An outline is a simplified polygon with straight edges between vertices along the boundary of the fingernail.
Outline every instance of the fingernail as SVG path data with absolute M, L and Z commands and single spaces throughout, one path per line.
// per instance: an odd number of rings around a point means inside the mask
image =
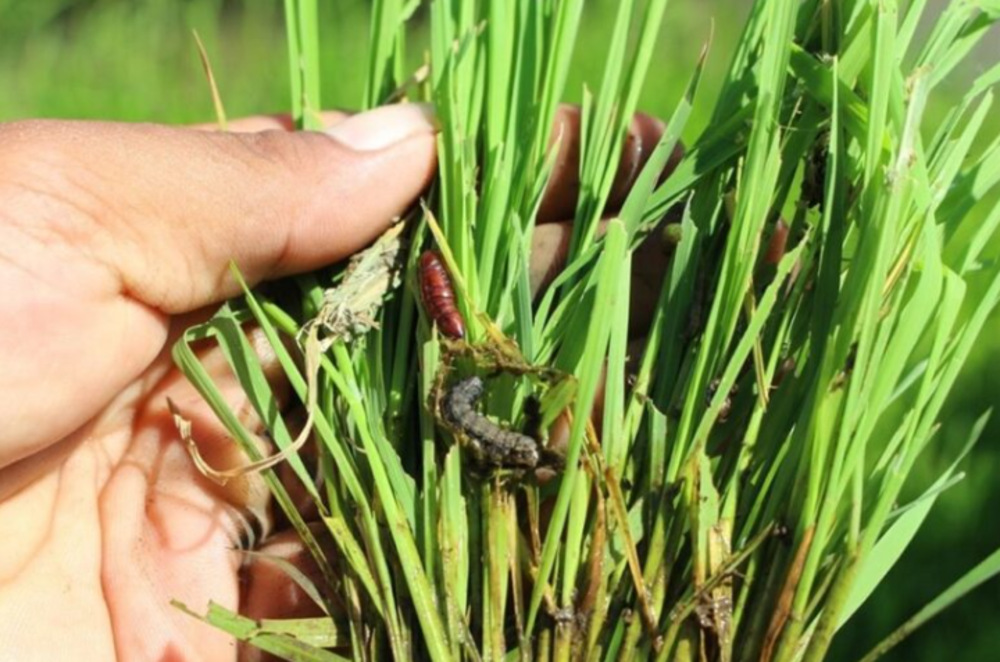
M 325 132 L 339 142 L 356 151 L 374 151 L 386 148 L 416 135 L 436 132 L 432 105 L 423 103 L 409 103 L 384 106 L 355 115 L 331 127 Z

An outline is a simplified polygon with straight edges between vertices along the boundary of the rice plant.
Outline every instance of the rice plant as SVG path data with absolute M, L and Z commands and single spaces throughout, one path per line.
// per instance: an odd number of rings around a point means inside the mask
M 925 121 L 926 106 L 1000 15 L 995 0 L 956 0 L 932 18 L 929 36 L 918 38 L 925 0 L 756 0 L 706 130 L 689 145 L 678 167 L 661 177 L 691 114 L 706 50 L 657 145 L 617 211 L 608 205 L 628 129 L 652 61 L 666 0 L 621 1 L 605 38 L 606 68 L 581 105 L 579 192 L 564 267 L 536 296 L 530 270 L 532 236 L 561 135 L 553 130 L 587 1 L 374 0 L 364 108 L 390 101 L 431 101 L 438 117 L 439 177 L 421 204 L 347 269 L 336 267 L 296 279 L 281 292 L 248 290 L 178 342 L 174 357 L 250 457 L 260 459 L 256 444 L 199 366 L 191 344 L 209 338 L 221 345 L 272 439 L 317 506 L 338 554 L 328 558 L 271 468 L 261 467 L 279 505 L 315 556 L 326 582 L 316 592 L 330 616 L 309 621 L 256 623 L 213 605 L 205 619 L 288 659 L 821 660 L 836 635 L 900 557 L 988 420 L 985 412 L 955 464 L 909 504 L 898 501 L 912 469 L 936 438 L 943 403 L 1000 295 L 1000 269 L 983 254 L 1000 221 L 1000 207 L 988 208 L 1000 182 L 1000 139 L 984 134 L 1000 63 L 985 70 L 938 124 Z M 319 71 L 319 54 L 316 0 L 285 0 L 294 114 L 303 129 L 317 127 Z M 310 422 L 310 438 L 294 439 L 241 327 L 252 321 L 265 331 Z M 648 328 L 630 329 L 632 266 L 647 242 L 659 242 L 671 253 Z M 434 249 L 453 283 L 464 334 L 451 333 L 421 297 L 421 254 Z M 868 655 L 871 660 L 963 593 L 1000 571 L 995 554 Z M 366 312 L 345 326 L 331 322 L 330 297 Z M 314 444 L 320 470 L 315 478 L 298 452 L 305 441 Z M 376 303 L 349 297 L 363 279 L 381 295 Z M 989 284 L 983 297 L 968 296 L 968 280 L 985 277 Z M 414 16 L 429 22 L 429 33 L 413 29 Z M 414 52 L 425 65 L 408 70 Z

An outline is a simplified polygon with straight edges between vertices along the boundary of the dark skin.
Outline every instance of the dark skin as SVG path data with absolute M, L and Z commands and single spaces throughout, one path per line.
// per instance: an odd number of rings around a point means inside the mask
M 201 454 L 216 468 L 245 463 L 198 395 L 173 366 L 168 350 L 179 333 L 239 290 L 227 269 L 233 259 L 252 284 L 336 263 L 367 245 L 418 198 L 435 174 L 435 130 L 426 108 L 385 108 L 359 115 L 327 114 L 328 133 L 290 133 L 287 117 L 255 117 L 231 123 L 231 134 L 197 128 L 89 122 L 35 121 L 0 124 L 0 418 L 0 629 L 4 655 L 20 660 L 63 659 L 70 649 L 75 660 L 235 660 L 239 651 L 230 637 L 171 608 L 171 598 L 201 610 L 210 600 L 260 616 L 278 617 L 308 614 L 310 608 L 283 575 L 264 564 L 245 565 L 237 544 L 246 520 L 267 512 L 269 497 L 259 478 L 251 476 L 219 486 L 197 473 L 166 409 L 168 396 L 193 423 Z M 564 155 L 547 195 L 532 257 L 532 281 L 539 288 L 553 274 L 569 234 L 565 201 L 575 198 L 575 111 L 564 110 L 559 121 L 565 129 Z M 201 357 L 231 403 L 251 427 L 260 427 L 217 349 L 206 348 Z M 638 117 L 632 139 L 647 146 L 623 167 L 616 205 L 662 129 L 658 122 Z M 285 389 L 277 363 L 256 331 L 248 331 L 277 389 Z M 308 565 L 288 533 L 275 534 L 268 549 Z

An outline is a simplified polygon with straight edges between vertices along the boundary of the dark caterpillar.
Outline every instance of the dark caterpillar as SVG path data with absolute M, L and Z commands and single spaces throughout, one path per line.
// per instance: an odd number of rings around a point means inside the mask
M 443 412 L 447 421 L 467 437 L 469 447 L 477 464 L 484 468 L 495 469 L 532 470 L 539 464 L 539 450 L 536 440 L 526 435 L 501 427 L 478 412 L 475 407 L 483 393 L 484 387 L 483 382 L 479 377 L 473 376 L 458 382 L 446 392 L 443 403 Z
M 430 318 L 438 327 L 442 334 L 452 339 L 460 339 L 465 337 L 465 328 L 463 319 L 455 304 L 455 297 L 450 277 L 437 252 L 427 250 L 420 256 L 419 273 L 420 286 L 423 303 Z

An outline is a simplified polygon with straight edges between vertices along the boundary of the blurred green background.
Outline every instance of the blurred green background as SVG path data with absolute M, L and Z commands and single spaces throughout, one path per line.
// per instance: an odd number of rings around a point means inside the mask
M 29 117 L 93 118 L 177 123 L 213 120 L 212 103 L 190 30 L 196 29 L 206 45 L 229 117 L 287 109 L 289 92 L 281 3 L 264 0 L 0 0 L 0 122 Z M 853 660 L 1000 544 L 1000 528 L 993 508 L 1000 504 L 1000 417 L 996 417 L 966 467 L 967 478 L 943 495 L 914 545 L 878 591 L 838 637 L 831 660 Z M 669 115 L 702 45 L 714 28 L 714 40 L 707 72 L 687 139 L 694 139 L 704 126 L 749 5 L 749 0 L 674 0 L 669 9 L 659 48 L 641 104 L 646 113 Z M 901 645 L 889 656 L 895 660 L 1000 660 L 1000 582 L 992 581 Z M 978 414 L 1000 402 L 1000 317 L 995 314 L 951 400 L 937 444 L 932 445 L 909 487 L 912 495 L 923 490 L 950 462 Z M 337 0 L 322 3 L 323 97 L 325 107 L 355 108 L 361 101 L 366 62 L 368 3 L 356 0 Z M 593 0 L 585 16 L 568 101 L 579 97 L 584 84 L 597 85 L 604 55 L 601 37 L 609 28 L 613 0 Z M 970 77 L 1000 59 L 1000 38 L 994 33 L 932 106 L 932 116 L 947 107 L 951 96 L 961 95 Z M 1000 118 L 993 116 L 992 132 L 1000 131 Z M 932 17 L 942 2 L 930 2 Z M 422 54 L 414 48 L 415 64 Z

